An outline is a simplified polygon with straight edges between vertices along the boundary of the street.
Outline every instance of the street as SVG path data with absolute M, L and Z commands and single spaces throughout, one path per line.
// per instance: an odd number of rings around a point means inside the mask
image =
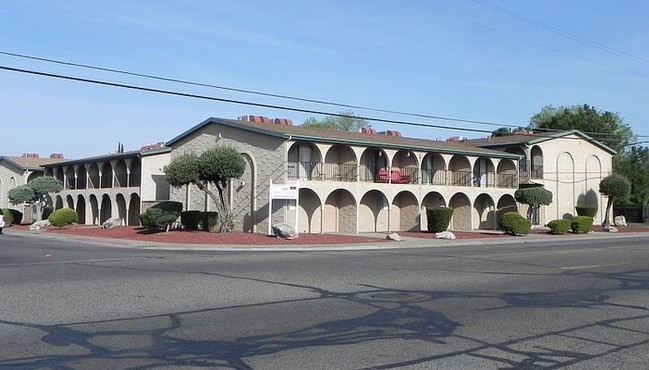
M 639 237 L 552 239 L 548 242 L 510 244 L 351 251 L 261 252 L 170 251 L 107 247 L 64 241 L 1 235 L 0 248 L 0 369 L 128 369 L 173 368 L 289 369 L 549 369 L 646 369 L 649 365 L 649 236 Z

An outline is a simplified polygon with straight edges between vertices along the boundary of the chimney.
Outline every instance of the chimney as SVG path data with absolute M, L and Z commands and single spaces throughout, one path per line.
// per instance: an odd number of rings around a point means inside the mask
M 30 153 L 23 153 L 22 157 L 25 158 L 39 158 L 39 154 L 37 153 L 33 153 L 34 152 Z
M 264 116 L 248 115 L 246 116 L 242 116 L 238 117 L 238 120 L 243 121 L 251 122 L 264 123 L 271 123 L 271 122 L 270 118 Z
M 53 153 L 50 155 L 50 159 L 62 159 L 60 160 L 64 159 L 64 155 L 61 153 Z
M 292 120 L 284 118 L 274 118 L 273 121 L 274 124 L 290 126 L 294 125 L 293 124 Z

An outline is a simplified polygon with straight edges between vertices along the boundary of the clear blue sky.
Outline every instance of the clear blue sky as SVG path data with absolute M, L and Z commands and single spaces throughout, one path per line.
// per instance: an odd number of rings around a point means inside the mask
M 355 0 L 275 1 L 271 0 L 139 1 L 64 1 L 0 0 L 0 51 L 9 52 L 224 86 L 392 110 L 524 126 L 544 105 L 592 104 L 595 108 L 619 113 L 638 135 L 649 135 L 649 2 L 636 0 L 546 0 L 542 1 L 494 0 Z M 311 115 L 299 113 L 153 94 L 72 82 L 0 70 L 0 155 L 63 152 L 69 159 L 114 152 L 121 141 L 128 151 L 149 143 L 164 142 L 211 116 L 229 118 L 250 114 L 290 118 L 298 124 Z M 334 112 L 344 109 L 200 87 L 181 85 L 0 55 L 0 65 L 217 97 Z M 405 135 L 432 139 L 460 135 L 477 138 L 486 134 L 450 130 L 404 127 L 372 123 L 378 129 L 398 129 Z M 355 109 L 359 115 L 490 131 L 497 127 L 401 116 Z M 534 24 L 555 27 L 553 32 Z

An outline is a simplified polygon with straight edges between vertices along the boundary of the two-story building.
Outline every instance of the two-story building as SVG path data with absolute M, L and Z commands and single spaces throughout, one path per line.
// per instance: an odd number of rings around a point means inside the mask
M 230 187 L 236 230 L 265 233 L 268 226 L 269 207 L 272 202 L 272 223 L 283 222 L 293 224 L 297 214 L 299 233 L 344 233 L 379 232 L 426 229 L 425 207 L 446 206 L 454 209 L 451 228 L 456 230 L 497 229 L 497 213 L 518 209 L 512 193 L 519 187 L 518 170 L 519 154 L 482 148 L 458 141 L 435 141 L 402 137 L 396 130 L 377 134 L 372 128 L 359 132 L 323 130 L 293 126 L 289 120 L 281 119 L 272 120 L 257 116 L 247 116 L 240 120 L 210 118 L 166 143 L 171 149 L 171 160 L 185 153 L 199 154 L 214 145 L 231 145 L 241 152 L 247 163 L 243 178 L 234 181 Z M 215 205 L 205 193 L 193 185 L 180 189 L 172 189 L 170 199 L 183 202 L 186 209 L 214 209 Z M 269 202 L 270 181 L 274 184 L 296 184 L 299 188 L 299 203 L 291 200 Z

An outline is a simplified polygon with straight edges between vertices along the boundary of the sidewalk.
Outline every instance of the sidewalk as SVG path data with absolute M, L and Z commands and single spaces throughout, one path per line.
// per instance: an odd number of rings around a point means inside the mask
M 431 238 L 414 237 L 402 235 L 402 241 L 398 242 L 382 241 L 377 243 L 373 242 L 366 243 L 338 244 L 248 245 L 170 243 L 149 241 L 83 236 L 39 231 L 37 232 L 5 228 L 4 233 L 8 236 L 29 239 L 40 239 L 86 243 L 98 246 L 139 249 L 213 251 L 339 251 L 362 250 L 382 250 L 412 248 L 423 248 L 457 246 L 510 244 L 523 243 L 537 244 L 545 242 L 560 243 L 588 239 L 600 239 L 604 238 L 613 240 L 618 238 L 641 237 L 649 238 L 649 226 L 646 232 L 629 232 L 623 233 L 591 232 L 587 234 L 577 234 L 555 235 L 536 233 L 518 237 L 510 236 L 447 240 L 435 239 L 431 233 Z M 385 233 L 363 233 L 362 236 L 385 239 Z M 484 230 L 474 232 L 485 235 Z

